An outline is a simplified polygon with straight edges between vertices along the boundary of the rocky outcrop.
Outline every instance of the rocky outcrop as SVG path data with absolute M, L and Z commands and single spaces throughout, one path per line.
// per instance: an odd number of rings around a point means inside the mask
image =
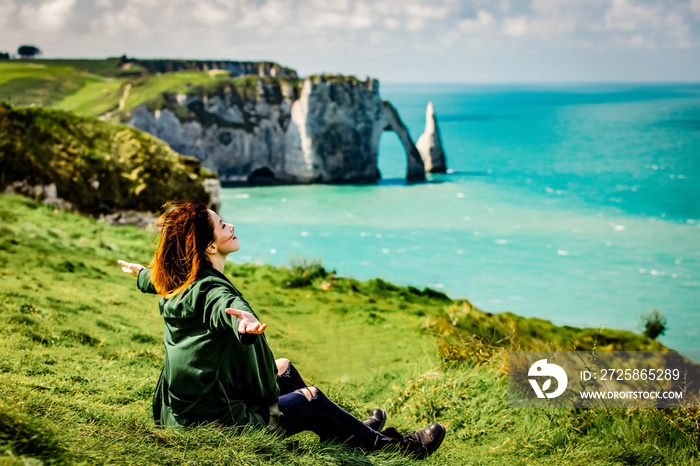
M 170 95 L 163 96 L 162 107 L 153 109 L 144 105 L 132 110 L 129 124 L 154 135 L 169 144 L 177 153 L 195 156 L 209 170 L 217 172 L 221 181 L 232 183 L 244 183 L 251 179 L 259 182 L 285 180 L 285 136 L 291 120 L 291 106 L 295 98 L 296 89 L 293 85 L 279 81 L 265 82 L 260 81 L 251 89 L 232 86 L 218 89 L 214 92 Z
M 17 194 L 54 207 L 60 210 L 72 210 L 73 204 L 58 196 L 58 192 L 56 184 L 52 183 L 45 185 L 38 185 L 32 186 L 25 180 L 14 181 L 5 186 L 4 190 L 4 194 Z
M 416 143 L 416 147 L 420 154 L 425 168 L 425 172 L 432 173 L 445 173 L 447 169 L 445 154 L 443 149 L 442 142 L 432 102 L 429 102 L 426 111 L 426 121 L 425 130 Z
M 304 183 L 373 182 L 380 177 L 377 165 L 379 142 L 383 131 L 395 131 L 405 148 L 407 159 L 407 179 L 419 181 L 425 178 L 424 162 L 394 107 L 380 98 L 378 80 L 361 81 L 340 76 L 315 76 L 301 81 L 277 79 L 248 80 L 245 84 L 234 80 L 213 90 L 162 96 L 157 106 L 144 105 L 132 110 L 129 124 L 154 135 L 168 143 L 178 153 L 196 156 L 207 169 L 217 172 L 223 183 Z
M 364 81 L 318 78 L 304 80 L 299 99 L 291 105 L 291 123 L 286 132 L 285 157 L 286 172 L 294 176 L 296 180 L 307 182 L 331 182 L 374 181 L 380 177 L 377 167 L 378 150 L 381 134 L 385 131 L 395 131 L 405 148 L 407 157 L 407 178 L 413 180 L 425 179 L 423 164 L 406 128 L 391 104 L 381 100 L 378 90 L 379 84 L 377 80 Z

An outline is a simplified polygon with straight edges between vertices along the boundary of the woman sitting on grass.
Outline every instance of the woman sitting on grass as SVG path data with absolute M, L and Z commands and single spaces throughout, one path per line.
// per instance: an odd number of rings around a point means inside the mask
M 364 423 L 336 405 L 315 387 L 308 387 L 289 360 L 275 359 L 263 333 L 265 329 L 241 294 L 223 274 L 226 256 L 241 248 L 232 225 L 224 223 L 218 215 L 199 202 L 189 201 L 167 203 L 165 213 L 158 219 L 159 237 L 158 246 L 150 267 L 119 261 L 125 273 L 136 275 L 140 291 L 159 294 L 159 309 L 164 318 L 165 363 L 152 401 L 155 423 L 170 426 L 186 426 L 209 422 L 231 425 L 258 425 L 290 435 L 307 430 L 313 431 L 324 441 L 333 440 L 370 451 L 392 446 L 414 456 L 425 457 L 436 450 L 444 439 L 445 427 L 436 423 L 414 433 L 400 434 L 394 427 L 382 430 L 386 417 L 385 410 L 375 409 Z

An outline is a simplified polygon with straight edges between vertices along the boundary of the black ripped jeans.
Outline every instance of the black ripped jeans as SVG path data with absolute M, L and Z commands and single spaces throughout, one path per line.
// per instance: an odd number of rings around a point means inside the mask
M 336 441 L 352 447 L 357 447 L 370 451 L 379 449 L 391 444 L 396 444 L 397 440 L 372 429 L 328 399 L 320 390 L 316 389 L 316 394 L 309 400 L 301 390 L 307 386 L 290 361 L 287 371 L 277 379 L 281 391 L 278 402 L 278 406 L 283 415 L 280 421 L 280 426 L 285 436 L 290 436 L 302 431 L 311 431 L 319 435 L 321 441 Z M 269 415 L 265 409 L 259 413 L 267 423 Z

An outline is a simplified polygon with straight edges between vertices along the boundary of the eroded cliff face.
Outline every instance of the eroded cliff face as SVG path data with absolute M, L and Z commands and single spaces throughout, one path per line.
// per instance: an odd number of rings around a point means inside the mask
M 189 94 L 165 95 L 162 107 L 158 109 L 150 109 L 146 106 L 140 106 L 131 112 L 131 125 L 150 133 L 168 143 L 176 152 L 197 157 L 204 167 L 217 172 L 221 181 L 246 182 L 251 175 L 267 170 L 276 175 L 284 174 L 284 159 L 285 133 L 291 119 L 290 110 L 295 90 L 290 84 L 261 83 L 247 99 L 244 92 L 231 87 L 209 95 Z
M 131 112 L 131 125 L 148 132 L 165 141 L 178 153 L 196 156 L 205 167 L 218 173 L 221 181 L 233 183 L 371 182 L 379 178 L 377 159 L 381 133 L 386 130 L 396 131 L 406 150 L 408 165 L 407 179 L 422 180 L 426 176 L 423 162 L 397 112 L 390 104 L 381 100 L 377 80 L 359 81 L 351 78 L 318 76 L 299 81 L 267 80 L 249 81 L 248 87 L 226 85 L 214 91 L 186 94 L 164 95 L 158 107 L 141 106 Z

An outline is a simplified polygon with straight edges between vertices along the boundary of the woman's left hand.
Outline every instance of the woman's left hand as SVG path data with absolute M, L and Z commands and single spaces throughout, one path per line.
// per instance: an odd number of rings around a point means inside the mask
M 118 262 L 122 267 L 123 272 L 137 277 L 140 271 L 146 267 L 142 265 L 134 263 L 129 263 L 120 259 Z
M 238 333 L 243 334 L 247 333 L 254 334 L 262 334 L 265 330 L 267 326 L 266 324 L 261 324 L 254 315 L 250 312 L 227 308 L 226 313 L 230 315 L 236 316 L 239 320 Z

